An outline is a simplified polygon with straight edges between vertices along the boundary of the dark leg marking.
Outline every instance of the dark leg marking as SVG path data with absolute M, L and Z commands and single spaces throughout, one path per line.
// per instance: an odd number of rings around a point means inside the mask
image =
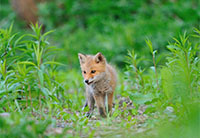
M 102 117 L 106 117 L 106 115 L 104 111 L 103 107 L 99 107 L 99 112 Z

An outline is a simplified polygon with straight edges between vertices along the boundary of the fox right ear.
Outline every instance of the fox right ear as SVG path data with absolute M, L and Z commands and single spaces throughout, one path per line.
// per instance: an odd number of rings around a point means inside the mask
M 86 55 L 79 53 L 78 54 L 78 55 L 80 63 L 81 64 L 85 63 L 85 61 Z
M 105 59 L 103 55 L 101 55 L 103 54 L 99 52 L 95 55 L 95 59 L 96 63 L 105 63 Z

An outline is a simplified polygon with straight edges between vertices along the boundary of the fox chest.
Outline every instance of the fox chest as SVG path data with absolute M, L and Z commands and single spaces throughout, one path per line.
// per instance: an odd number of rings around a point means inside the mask
M 112 89 L 111 84 L 110 86 L 109 82 L 105 81 L 106 82 L 96 83 L 90 86 L 90 92 L 94 94 L 105 94 L 112 93 L 113 90 Z

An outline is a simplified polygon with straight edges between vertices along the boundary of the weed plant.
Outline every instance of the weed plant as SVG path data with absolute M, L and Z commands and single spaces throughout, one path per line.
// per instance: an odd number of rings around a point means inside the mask
M 59 49 L 48 42 L 48 35 L 54 31 L 50 31 L 43 34 L 41 32 L 42 26 L 37 25 L 32 25 L 32 33 L 28 34 L 12 33 L 13 25 L 6 29 L 0 29 L 0 114 L 0 136 L 3 137 L 95 137 L 117 137 L 115 136 L 137 137 L 199 137 L 199 118 L 200 74 L 200 62 L 199 57 L 200 45 L 199 41 L 200 35 L 200 31 L 195 28 L 195 34 L 188 35 L 185 33 L 177 38 L 173 38 L 167 47 L 169 53 L 165 55 L 165 64 L 159 64 L 160 59 L 156 56 L 159 51 L 154 48 L 152 43 L 148 38 L 146 41 L 146 46 L 151 56 L 151 60 L 139 54 L 134 50 L 129 50 L 127 56 L 126 72 L 119 70 L 119 83 L 115 95 L 115 106 L 113 109 L 113 114 L 104 120 L 97 115 L 92 118 L 87 118 L 84 114 L 88 109 L 86 108 L 83 112 L 81 109 L 84 99 L 84 88 L 80 71 L 75 70 L 70 70 L 64 71 L 59 69 L 60 66 L 66 66 L 54 60 Z M 152 66 L 144 68 L 142 62 L 148 62 Z M 125 100 L 116 97 L 131 99 L 131 104 Z

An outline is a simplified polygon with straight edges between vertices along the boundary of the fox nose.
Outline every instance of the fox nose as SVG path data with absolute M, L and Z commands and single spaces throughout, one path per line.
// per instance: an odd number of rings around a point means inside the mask
M 86 82 L 88 85 L 89 81 L 90 80 L 85 80 L 85 84 Z

